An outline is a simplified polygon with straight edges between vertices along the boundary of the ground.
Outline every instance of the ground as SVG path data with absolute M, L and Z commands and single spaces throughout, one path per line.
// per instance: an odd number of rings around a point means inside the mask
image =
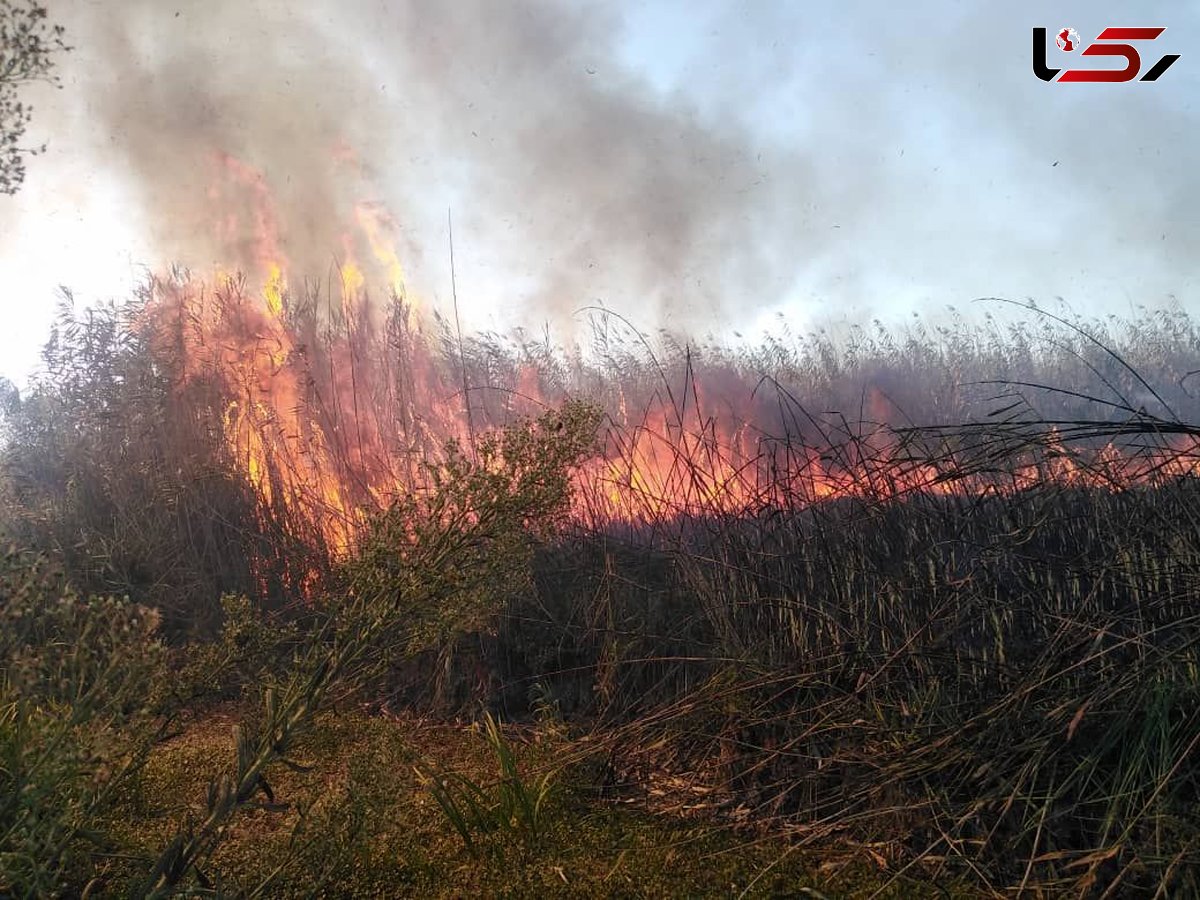
M 582 896 L 637 897 L 868 897 L 946 896 L 944 889 L 905 878 L 892 879 L 862 854 L 802 851 L 781 838 L 735 834 L 714 824 L 649 814 L 634 798 L 603 799 L 587 788 L 591 773 L 585 761 L 557 771 L 538 839 L 518 830 L 478 836 L 472 853 L 415 773 L 421 759 L 435 760 L 442 771 L 457 771 L 484 787 L 496 782 L 496 758 L 480 733 L 469 727 L 349 710 L 322 715 L 291 757 L 298 767 L 275 766 L 267 778 L 274 800 L 240 814 L 204 871 L 205 878 L 224 892 L 252 896 L 315 896 L 335 897 Z M 188 723 L 156 749 L 134 787 L 124 797 L 113 825 L 121 845 L 108 855 L 99 894 L 124 894 L 134 885 L 130 878 L 167 844 L 182 820 L 202 820 L 207 784 L 233 760 L 231 731 L 239 712 L 225 709 Z M 561 732 L 507 730 L 523 775 L 529 782 L 555 762 L 575 757 L 570 739 Z

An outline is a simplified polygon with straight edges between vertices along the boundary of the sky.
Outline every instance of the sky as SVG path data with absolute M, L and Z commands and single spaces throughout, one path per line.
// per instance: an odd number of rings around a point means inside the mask
M 447 311 L 450 298 L 448 211 L 452 214 L 457 294 L 466 328 L 542 330 L 572 341 L 591 306 L 614 308 L 644 330 L 754 341 L 786 320 L 795 330 L 830 321 L 899 320 L 917 310 L 933 316 L 985 296 L 1065 302 L 1087 316 L 1174 303 L 1198 311 L 1195 251 L 1200 245 L 1196 108 L 1200 76 L 1200 6 L 1175 3 L 1090 3 L 654 2 L 346 0 L 45 0 L 75 49 L 60 60 L 61 90 L 35 87 L 31 142 L 48 141 L 16 198 L 0 197 L 0 374 L 22 385 L 35 365 L 63 286 L 82 304 L 129 294 L 137 282 L 178 262 L 203 275 L 255 265 L 254 223 L 269 214 L 292 280 L 329 281 L 343 255 L 357 204 L 384 211 L 415 298 Z M 1074 27 L 1085 44 L 1110 25 L 1167 27 L 1162 37 L 1142 50 L 1144 70 L 1164 52 L 1183 56 L 1157 83 L 1047 85 L 1031 71 L 1031 29 Z M 1085 65 L 1051 44 L 1046 52 L 1052 66 Z

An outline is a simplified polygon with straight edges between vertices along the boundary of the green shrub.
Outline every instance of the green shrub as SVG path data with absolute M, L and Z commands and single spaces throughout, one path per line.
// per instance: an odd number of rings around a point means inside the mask
M 157 858 L 144 886 L 150 896 L 165 896 L 201 870 L 227 832 L 229 820 L 242 809 L 275 799 L 267 774 L 274 764 L 295 765 L 288 757 L 296 741 L 332 696 L 348 696 L 370 684 L 393 660 L 454 639 L 465 630 L 484 628 L 505 601 L 528 584 L 532 549 L 538 537 L 550 534 L 567 513 L 570 496 L 570 468 L 579 461 L 594 436 L 597 415 L 588 407 L 573 405 L 482 439 L 471 456 L 451 445 L 445 466 L 434 471 L 434 488 L 428 495 L 399 502 L 370 529 L 362 551 L 347 564 L 342 575 L 347 592 L 314 609 L 314 625 L 303 637 L 286 672 L 261 674 L 262 711 L 256 718 L 233 727 L 236 765 L 210 784 L 205 802 L 206 816 L 200 824 L 186 822 Z M 542 797 L 519 789 L 511 795 L 526 823 L 536 825 Z M 256 625 L 239 632 L 236 619 L 229 638 L 273 653 L 271 640 L 259 640 Z
M 178 702 L 188 704 L 234 699 L 275 679 L 289 667 L 302 639 L 303 632 L 298 622 L 266 617 L 245 595 L 227 594 L 221 598 L 223 622 L 217 641 L 193 642 L 182 649 L 182 660 L 173 687 Z
M 120 790 L 139 767 L 156 734 L 155 721 L 165 697 L 165 649 L 155 635 L 159 618 L 154 612 L 115 598 L 81 598 L 40 558 L 11 551 L 0 559 L 0 892 L 10 895 L 50 895 L 81 887 L 87 878 L 86 851 L 108 845 L 100 821 Z

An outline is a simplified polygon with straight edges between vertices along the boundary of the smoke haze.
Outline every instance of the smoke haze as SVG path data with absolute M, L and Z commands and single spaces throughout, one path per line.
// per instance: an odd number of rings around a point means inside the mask
M 425 2 L 187 2 L 74 0 L 51 8 L 78 49 L 63 61 L 64 89 L 48 98 L 36 123 L 56 151 L 30 166 L 30 180 L 54 179 L 55 165 L 119 187 L 123 218 L 145 243 L 150 267 L 177 260 L 204 271 L 248 265 L 272 250 L 286 258 L 293 277 L 330 278 L 344 252 L 356 201 L 379 201 L 393 214 L 397 248 L 420 294 L 447 293 L 446 209 L 453 207 L 461 292 L 507 323 L 568 322 L 577 308 L 601 300 L 649 326 L 665 322 L 693 331 L 746 326 L 775 309 L 819 313 L 962 302 L 981 295 L 1064 296 L 1078 304 L 1157 301 L 1195 289 L 1191 249 L 1198 243 L 1195 109 L 1198 14 L 1169 4 L 1139 8 L 1138 24 L 1164 24 L 1181 62 L 1156 85 L 1045 85 L 1029 72 L 1029 28 L 1072 16 L 1085 38 L 1126 15 L 1118 4 L 1067 4 L 1053 16 L 1031 3 L 979 8 L 924 4 L 883 12 L 877 4 L 581 4 L 538 0 Z M 40 216 L 27 199 L 3 236 L 16 235 Z
M 163 257 L 199 265 L 253 263 L 252 228 L 269 190 L 284 253 L 295 270 L 321 278 L 338 252 L 354 200 L 382 198 L 401 224 L 435 224 L 451 203 L 469 230 L 489 234 L 501 250 L 525 258 L 527 295 L 546 315 L 614 290 L 667 304 L 684 293 L 708 307 L 726 297 L 778 295 L 794 262 L 793 245 L 803 239 L 812 174 L 803 154 L 757 145 L 742 125 L 706 123 L 685 100 L 658 97 L 646 82 L 614 63 L 621 22 L 604 11 L 537 2 L 499 4 L 479 1 L 439 5 L 411 2 L 341 11 L 340 4 L 311 4 L 300 14 L 292 4 L 203 3 L 174 10 L 156 2 L 92 5 L 82 9 L 89 46 L 81 49 L 99 76 L 87 98 L 88 116 L 96 125 L 96 162 L 127 180 Z M 222 153 L 263 173 L 265 183 L 222 169 Z M 417 239 L 404 248 L 419 260 L 424 241 Z

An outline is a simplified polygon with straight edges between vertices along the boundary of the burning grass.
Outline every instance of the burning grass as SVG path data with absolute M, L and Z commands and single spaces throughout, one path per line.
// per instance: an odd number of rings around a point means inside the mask
M 533 340 L 457 336 L 398 297 L 376 309 L 359 293 L 336 302 L 288 295 L 281 280 L 263 303 L 235 280 L 214 289 L 177 276 L 125 307 L 64 316 L 47 350 L 45 376 L 5 414 L 5 526 L 14 542 L 55 557 L 81 595 L 120 594 L 157 611 L 168 643 L 145 704 L 123 697 L 120 717 L 86 690 L 64 695 L 85 734 L 128 733 L 91 791 L 80 767 L 94 739 L 47 775 L 29 730 L 4 732 L 21 777 L 89 812 L 47 833 L 63 853 L 37 877 L 76 888 L 113 866 L 163 896 L 188 885 L 334 876 L 419 893 L 452 880 L 488 891 L 610 886 L 638 842 L 624 808 L 636 804 L 653 845 L 672 829 L 703 829 L 712 848 L 755 847 L 732 864 L 715 849 L 695 871 L 650 853 L 664 880 L 627 883 L 632 893 L 690 892 L 700 885 L 846 887 L 812 872 L 824 859 L 872 868 L 867 894 L 948 885 L 975 892 L 1188 894 L 1200 890 L 1200 623 L 1195 610 L 1200 563 L 1195 443 L 1200 407 L 1188 386 L 1200 355 L 1197 330 L 1181 312 L 1123 321 L 964 325 L 773 339 L 753 352 L 647 341 L 598 316 L 592 345 L 571 354 Z M 328 711 L 363 702 L 449 718 L 488 711 L 536 725 L 577 805 L 557 806 L 550 847 L 531 850 L 523 829 L 496 824 L 492 800 L 528 797 L 507 767 L 507 792 L 467 793 L 417 823 L 411 784 L 366 803 L 393 776 L 392 750 L 427 733 L 356 715 L 334 722 Z M 246 704 L 229 761 L 169 799 L 185 769 L 171 753 L 211 741 L 203 711 L 240 695 Z M 6 699 L 18 721 L 33 721 L 39 700 L 14 680 L 43 640 L 32 632 L 5 650 Z M 185 741 L 155 749 L 144 722 L 200 712 Z M 302 809 L 324 810 L 341 845 L 321 848 L 293 831 Z M 474 829 L 488 831 L 493 850 L 534 854 L 521 874 L 472 854 Z M 335 775 L 356 746 L 378 764 L 354 791 Z M 0 846 L 11 862 L 30 811 L 9 801 Z M 422 847 L 399 841 L 396 821 L 429 837 Z M 178 806 L 161 829 L 150 823 L 166 798 Z M 5 608 L 39 592 L 18 579 Z

